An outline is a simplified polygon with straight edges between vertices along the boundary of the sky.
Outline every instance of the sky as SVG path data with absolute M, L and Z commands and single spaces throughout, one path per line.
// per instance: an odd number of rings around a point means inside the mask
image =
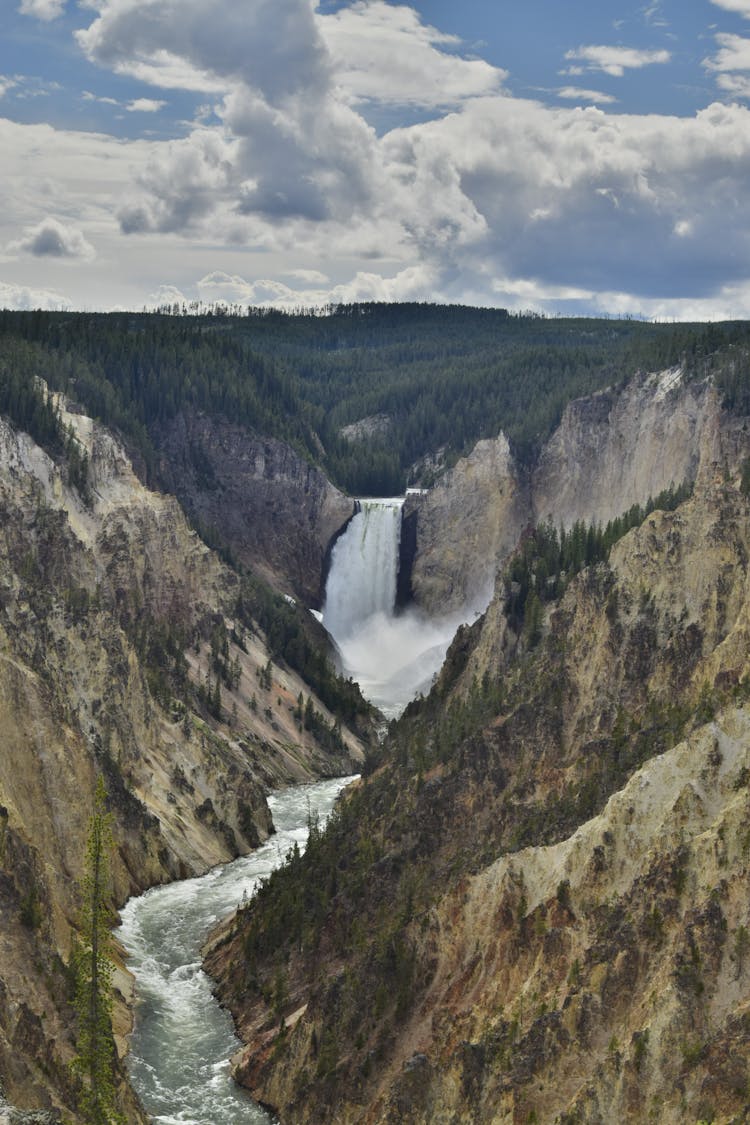
M 219 302 L 296 308 L 362 300 L 423 300 L 496 306 L 559 315 L 625 315 L 665 320 L 750 318 L 750 0 L 420 0 L 413 4 L 362 0 L 0 0 L 0 307 L 108 309 Z

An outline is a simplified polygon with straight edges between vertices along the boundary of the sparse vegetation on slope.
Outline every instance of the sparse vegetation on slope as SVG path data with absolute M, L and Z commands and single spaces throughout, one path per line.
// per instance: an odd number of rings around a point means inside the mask
M 146 490 L 112 435 L 60 405 L 59 416 L 88 452 L 93 490 L 86 501 L 70 483 L 65 465 L 50 459 L 35 442 L 0 418 L 0 731 L 0 910 L 5 938 L 0 1026 L 0 1074 L 7 1097 L 18 1104 L 55 1105 L 78 1123 L 100 1110 L 76 1112 L 80 1093 L 68 1066 L 75 1054 L 73 992 L 66 968 L 79 918 L 74 885 L 83 872 L 88 820 L 97 776 L 106 780 L 116 846 L 112 861 L 112 906 L 151 884 L 195 873 L 257 845 L 272 829 L 264 792 L 272 785 L 350 770 L 362 755 L 359 740 L 284 660 L 285 636 L 278 638 L 272 665 L 263 630 L 248 607 L 245 623 L 236 614 L 242 583 L 192 532 L 174 498 Z M 93 1056 L 86 1039 L 99 1031 L 89 1024 L 77 1045 L 90 1078 L 107 1070 L 107 1058 Z M 301 691 L 310 702 L 311 723 L 297 722 L 294 707 Z M 125 1096 L 129 1122 L 142 1121 L 131 1094 Z M 268 667 L 267 688 L 260 692 L 255 670 Z M 346 684 L 341 695 L 356 712 L 355 692 Z M 367 709 L 360 704 L 361 733 L 367 735 Z M 332 676 L 329 702 L 336 707 L 336 681 Z M 249 706 L 257 691 L 263 708 Z M 203 695 L 209 674 L 212 699 Z M 218 707 L 213 688 L 222 688 Z

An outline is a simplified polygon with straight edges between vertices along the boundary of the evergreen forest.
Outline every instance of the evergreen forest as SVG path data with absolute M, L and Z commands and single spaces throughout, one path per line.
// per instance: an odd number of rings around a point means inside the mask
M 408 484 L 426 484 L 480 440 L 505 431 L 519 460 L 528 462 L 559 421 L 568 400 L 627 380 L 638 371 L 657 371 L 681 362 L 693 378 L 712 372 L 729 407 L 746 412 L 750 404 L 750 326 L 743 321 L 718 324 L 654 324 L 628 319 L 555 319 L 459 306 L 367 303 L 291 314 L 274 310 L 217 308 L 194 316 L 172 307 L 156 313 L 108 314 L 0 311 L 0 408 L 48 448 L 63 449 L 67 440 L 35 382 L 36 375 L 122 435 L 150 484 L 158 485 L 158 433 L 180 411 L 201 411 L 230 419 L 259 433 L 284 440 L 321 467 L 337 485 L 354 495 L 400 494 Z M 84 478 L 68 443 L 72 475 Z

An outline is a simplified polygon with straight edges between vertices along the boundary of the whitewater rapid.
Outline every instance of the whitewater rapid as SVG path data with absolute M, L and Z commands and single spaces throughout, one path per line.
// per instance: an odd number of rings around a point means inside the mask
M 239 1047 L 228 1012 L 221 1009 L 212 994 L 210 981 L 201 969 L 200 950 L 210 929 L 254 892 L 258 882 L 279 865 L 295 842 L 304 851 L 309 815 L 317 810 L 321 824 L 326 820 L 341 789 L 352 779 L 346 777 L 275 792 L 268 799 L 277 833 L 251 855 L 214 869 L 203 876 L 152 889 L 139 897 L 130 899 L 121 912 L 122 924 L 117 934 L 128 954 L 128 967 L 136 977 L 136 1018 L 128 1062 L 131 1080 L 149 1114 L 158 1125 L 267 1125 L 273 1119 L 230 1079 L 229 1060 Z
M 322 621 L 337 646 L 341 672 L 358 683 L 364 696 L 390 718 L 397 717 L 413 698 L 428 691 L 445 658 L 448 647 L 457 629 L 468 617 L 463 613 L 437 618 L 429 618 L 412 608 L 397 613 L 396 604 L 403 497 L 358 500 L 359 509 L 333 548 L 327 581 Z

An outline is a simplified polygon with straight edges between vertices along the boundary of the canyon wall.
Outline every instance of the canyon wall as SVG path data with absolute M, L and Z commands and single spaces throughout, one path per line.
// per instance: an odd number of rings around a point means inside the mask
M 407 495 L 404 508 L 404 521 L 412 521 L 416 528 L 416 541 L 411 573 L 411 589 L 416 603 L 434 615 L 466 608 L 485 608 L 491 595 L 498 562 L 513 550 L 529 517 L 530 501 L 528 484 L 515 462 L 507 439 L 501 434 L 497 439 L 480 441 L 468 456 L 447 472 L 428 493 Z
M 166 489 L 180 500 L 189 515 L 199 526 L 213 532 L 241 563 L 252 568 L 275 588 L 298 599 L 311 608 L 320 608 L 325 555 L 329 542 L 354 513 L 354 502 L 333 486 L 322 473 L 286 443 L 254 434 L 247 429 L 200 413 L 178 415 L 160 435 L 160 477 Z
M 109 433 L 60 401 L 62 417 L 89 458 L 88 483 L 82 494 L 68 483 L 66 471 L 23 434 L 0 419 L 0 725 L 0 907 L 3 965 L 0 993 L 0 1078 L 9 1101 L 23 1107 L 58 1106 L 74 1120 L 75 1082 L 68 1065 L 73 1054 L 75 1021 L 66 974 L 97 775 L 104 776 L 114 820 L 113 886 L 117 903 L 155 883 L 199 873 L 257 845 L 273 828 L 264 795 L 267 787 L 350 770 L 363 760 L 360 741 L 345 729 L 340 750 L 322 747 L 298 715 L 301 693 L 332 728 L 333 717 L 296 673 L 271 664 L 262 631 L 236 621 L 240 579 L 192 532 L 176 499 L 144 488 L 120 445 Z M 217 656 L 229 672 L 217 706 Z M 128 1121 L 142 1118 L 123 1086 Z M 211 681 L 211 708 L 200 707 L 198 697 Z
M 532 508 L 535 521 L 548 520 L 568 528 L 577 520 L 605 524 L 636 504 L 642 504 L 665 489 L 695 478 L 701 460 L 718 463 L 722 458 L 721 413 L 717 395 L 709 384 L 684 382 L 679 367 L 657 374 L 637 377 L 619 391 L 605 391 L 567 405 L 559 426 L 544 447 L 532 474 Z
M 417 527 L 411 582 L 415 601 L 431 614 L 487 606 L 498 571 L 527 527 L 546 520 L 569 529 L 576 521 L 604 524 L 664 490 L 694 480 L 701 462 L 737 469 L 741 440 L 737 421 L 723 414 L 715 390 L 705 382 L 685 382 L 679 369 L 638 377 L 619 390 L 609 390 L 567 404 L 559 425 L 530 467 L 516 464 L 505 437 L 482 441 L 426 494 L 409 496 L 404 512 Z

